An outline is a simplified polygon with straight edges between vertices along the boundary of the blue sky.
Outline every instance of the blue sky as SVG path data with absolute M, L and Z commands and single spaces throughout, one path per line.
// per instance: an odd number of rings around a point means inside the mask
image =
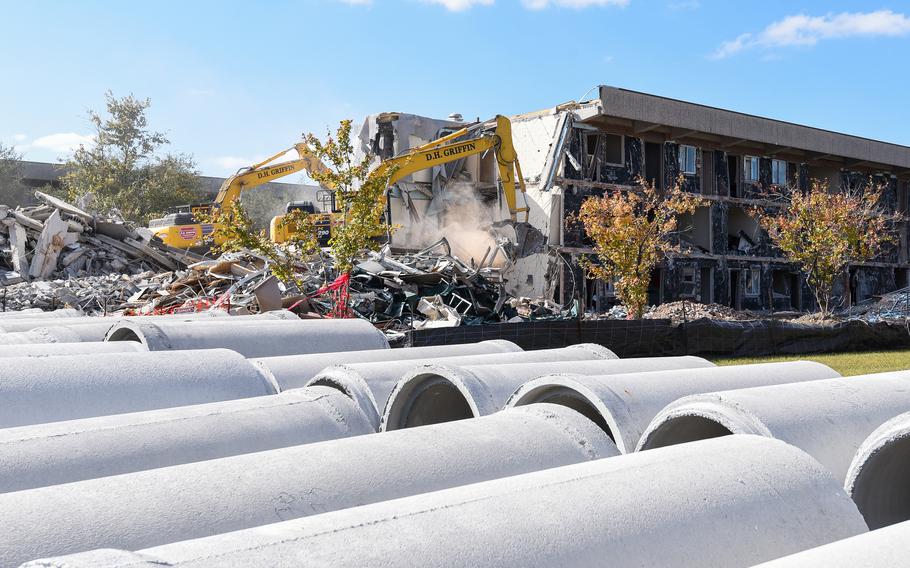
M 220 176 L 294 143 L 305 130 L 320 133 L 343 117 L 358 120 L 372 112 L 399 111 L 442 117 L 457 111 L 470 118 L 530 111 L 580 98 L 595 85 L 608 84 L 910 145 L 910 72 L 910 2 L 643 0 L 390 0 L 232 2 L 159 0 L 152 2 L 0 0 L 0 142 L 16 145 L 29 159 L 52 161 L 65 156 L 68 148 L 91 135 L 86 109 L 102 109 L 104 90 L 152 98 L 151 127 L 167 132 L 174 151 L 192 153 L 203 173 Z

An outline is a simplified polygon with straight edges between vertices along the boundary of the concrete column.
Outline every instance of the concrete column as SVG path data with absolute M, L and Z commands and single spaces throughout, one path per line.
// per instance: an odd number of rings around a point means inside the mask
M 522 362 L 526 363 L 533 362 L 616 359 L 616 355 L 609 350 L 596 344 L 580 344 L 564 348 L 475 355 L 463 355 L 401 361 L 390 361 L 331 366 L 321 371 L 306 385 L 320 385 L 333 387 L 343 391 L 357 401 L 374 423 L 379 430 L 380 419 L 391 391 L 400 378 L 406 373 L 422 365 L 438 362 L 456 362 L 460 364 L 501 364 Z
M 754 434 L 776 438 L 795 445 L 814 457 L 831 471 L 837 479 L 844 480 L 849 466 L 861 443 L 880 425 L 910 407 L 910 371 L 895 372 L 768 386 L 695 395 L 682 398 L 670 404 L 655 417 L 640 440 L 638 450 L 648 449 L 729 434 Z
M 479 419 L 391 433 L 360 436 L 9 493 L 0 494 L 0 565 L 9 566 L 35 558 L 115 546 L 132 550 L 231 531 L 540 469 L 612 456 L 618 453 L 608 437 L 590 421 L 568 408 L 550 405 L 535 405 Z
M 432 364 L 422 366 L 403 375 L 390 394 L 380 425 L 381 430 L 393 430 L 487 415 L 502 409 L 516 390 L 527 381 L 541 376 L 559 372 L 583 375 L 598 375 L 676 369 L 714 367 L 712 363 L 698 357 L 663 357 L 590 361 L 548 361 L 536 363 L 517 363 L 506 365 L 461 365 L 456 360 L 449 364 Z
M 14 345 L 2 345 L 2 334 L 0 334 L 0 358 L 11 357 L 38 357 L 59 356 L 104 353 L 147 352 L 145 346 L 135 342 L 103 342 L 59 343 L 24 344 Z
M 910 542 L 910 521 L 865 533 L 757 565 L 755 568 L 802 568 L 813 567 L 836 568 L 894 568 L 908 565 L 908 542 Z
M 378 349 L 258 358 L 254 362 L 267 368 L 275 378 L 282 390 L 303 387 L 322 370 L 329 366 L 355 363 L 401 361 L 430 358 L 497 353 L 522 352 L 521 348 L 507 340 L 491 340 L 476 343 L 421 347 L 401 348 L 392 350 Z
M 100 551 L 43 561 L 32 566 L 63 568 L 165 566 L 202 568 L 228 566 L 285 566 L 295 562 L 316 566 L 356 567 L 465 566 L 505 567 L 526 566 L 604 566 L 743 567 L 866 532 L 864 521 L 837 481 L 812 458 L 783 442 L 754 436 L 737 436 L 572 465 L 390 501 L 199 539 L 130 552 Z
M 374 349 L 388 349 L 388 343 L 383 333 L 366 320 L 356 319 L 335 319 L 286 321 L 248 320 L 236 322 L 230 319 L 215 321 L 173 322 L 147 322 L 125 321 L 113 326 L 107 336 L 107 341 L 138 341 L 147 346 L 150 351 L 160 351 L 215 348 L 220 347 L 231 349 L 248 357 L 268 357 L 272 356 Z
M 910 427 L 910 413 L 904 413 L 886 422 L 878 428 L 861 444 L 848 469 L 846 476 L 845 487 L 864 516 L 869 527 L 875 529 L 910 520 Z
M 622 453 L 633 452 L 642 434 L 652 419 L 668 404 L 683 396 L 714 391 L 840 377 L 837 372 L 823 364 L 807 361 L 715 367 L 594 376 L 570 375 L 550 375 L 531 380 L 523 384 L 508 401 L 507 406 L 519 406 L 543 402 L 565 405 L 578 411 L 594 421 L 610 435 Z
M 69 317 L 80 317 L 84 315 L 81 310 L 70 308 L 66 308 L 49 311 L 44 311 L 39 308 L 31 308 L 29 309 L 14 311 L 0 312 L 0 320 L 5 321 L 10 321 L 14 319 L 53 319 Z
M 10 427 L 235 399 L 276 393 L 277 389 L 270 377 L 237 353 L 224 349 L 157 353 L 123 353 L 80 355 L 47 358 L 11 357 L 3 359 L 0 386 L 0 429 Z
M 326 387 L 312 387 L 266 396 L 20 427 L 0 429 L 0 493 L 46 486 L 206 460 L 371 433 L 375 431 L 357 405 L 340 391 Z

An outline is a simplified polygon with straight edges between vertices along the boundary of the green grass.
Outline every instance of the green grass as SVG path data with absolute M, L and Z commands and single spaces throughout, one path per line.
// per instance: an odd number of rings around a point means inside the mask
M 717 359 L 712 361 L 718 365 L 731 365 L 801 360 L 811 360 L 827 365 L 845 376 L 910 369 L 910 350 L 899 350 L 895 351 L 884 351 L 849 353 L 802 355 L 794 356 L 779 356 Z

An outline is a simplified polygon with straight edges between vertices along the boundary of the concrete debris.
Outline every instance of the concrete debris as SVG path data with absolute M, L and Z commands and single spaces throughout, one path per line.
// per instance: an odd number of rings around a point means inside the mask
M 416 253 L 392 253 L 388 246 L 379 252 L 369 254 L 369 259 L 356 265 L 350 281 L 350 308 L 360 316 L 397 331 L 435 327 L 448 327 L 500 322 L 571 317 L 571 313 L 552 301 L 512 297 L 505 290 L 503 273 L 506 265 L 494 265 L 494 259 L 507 254 L 503 246 L 494 251 L 490 251 L 478 261 L 472 259 L 465 261 L 454 254 L 446 239 L 442 239 L 434 245 Z M 324 312 L 331 308 L 323 304 L 318 310 Z M 321 300 L 310 300 L 318 306 Z
M 704 318 L 715 320 L 742 321 L 760 319 L 749 311 L 738 311 L 730 307 L 718 304 L 708 304 L 684 301 L 677 301 L 650 307 L 642 317 L 646 319 L 669 319 L 675 321 L 689 321 Z
M 101 218 L 47 194 L 36 192 L 40 205 L 12 209 L 4 206 L 0 207 L 0 235 L 6 243 L 5 248 L 0 248 L 0 267 L 5 285 L 28 281 L 116 274 L 135 274 L 177 269 L 184 261 L 182 252 L 172 253 L 153 239 L 149 231 L 132 227 L 119 219 Z
M 910 318 L 910 286 L 882 295 L 871 298 L 843 311 L 840 315 L 848 319 L 860 319 L 873 323 L 890 320 L 905 320 Z

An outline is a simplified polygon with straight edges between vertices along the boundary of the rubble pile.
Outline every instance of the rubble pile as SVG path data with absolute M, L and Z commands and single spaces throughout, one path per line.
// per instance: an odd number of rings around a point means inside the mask
M 471 266 L 454 255 L 446 239 L 442 239 L 430 247 L 414 253 L 392 254 L 388 247 L 379 252 L 371 253 L 368 259 L 357 264 L 350 280 L 350 308 L 360 316 L 393 330 L 419 329 L 500 322 L 512 322 L 567 317 L 560 305 L 550 301 L 511 297 L 505 290 L 503 278 L 504 266 L 495 266 L 491 259 L 484 259 L 479 266 Z
M 905 320 L 910 317 L 910 287 L 905 287 L 880 296 L 870 298 L 847 309 L 838 315 L 847 319 L 859 319 L 873 323 L 890 320 Z
M 714 320 L 743 321 L 759 319 L 755 314 L 747 311 L 739 311 L 727 306 L 713 303 L 709 304 L 687 301 L 677 301 L 650 307 L 643 316 L 644 319 L 669 319 L 675 321 L 688 321 L 705 318 Z
M 100 216 L 41 192 L 36 192 L 40 205 L 14 209 L 0 204 L 0 301 L 6 310 L 27 307 L 50 309 L 65 305 L 82 308 L 90 312 L 100 312 L 118 308 L 135 292 L 137 284 L 156 275 L 179 270 L 202 257 L 166 247 L 146 229 L 133 227 L 115 215 Z

